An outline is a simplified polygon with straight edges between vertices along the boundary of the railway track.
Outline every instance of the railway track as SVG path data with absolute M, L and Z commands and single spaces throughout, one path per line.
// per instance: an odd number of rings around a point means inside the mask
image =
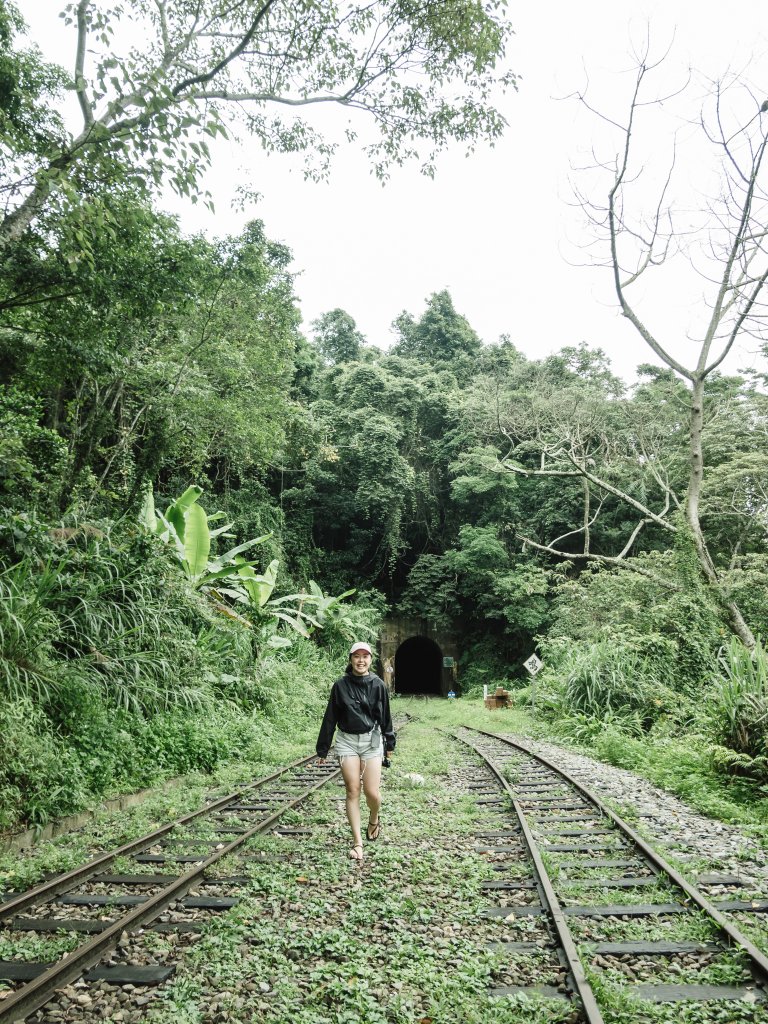
M 199 997 L 211 1020 L 241 1020 L 238 1005 L 267 1012 L 284 975 L 298 989 L 292 1011 L 302 1009 L 305 995 L 326 1013 L 333 988 L 350 974 L 345 957 L 334 967 L 343 920 L 357 907 L 357 891 L 376 901 L 392 896 L 393 930 L 373 931 L 362 952 L 378 942 L 383 978 L 389 956 L 397 957 L 412 925 L 419 939 L 451 952 L 431 954 L 457 958 L 467 943 L 488 978 L 472 998 L 511 1000 L 499 1021 L 556 1020 L 562 1024 L 655 1020 L 652 1004 L 673 1004 L 665 1021 L 768 1021 L 765 987 L 768 965 L 760 951 L 742 941 L 732 914 L 759 913 L 764 905 L 726 876 L 699 878 L 700 893 L 656 856 L 601 803 L 525 748 L 502 737 L 467 729 L 443 801 L 470 796 L 478 816 L 470 832 L 447 833 L 443 856 L 465 858 L 477 893 L 478 859 L 485 865 L 480 902 L 469 893 L 465 904 L 417 889 L 422 856 L 435 868 L 440 862 L 428 840 L 411 847 L 393 818 L 382 847 L 370 848 L 371 860 L 349 877 L 345 844 L 341 850 L 345 872 L 324 874 L 320 840 L 335 862 L 343 820 L 334 835 L 318 834 L 318 821 L 336 820 L 343 799 L 329 792 L 316 819 L 285 820 L 310 795 L 340 776 L 337 769 L 310 756 L 137 840 L 0 904 L 0 936 L 79 942 L 57 962 L 0 962 L 0 976 L 12 989 L 0 1002 L 0 1021 L 27 1020 L 36 1024 L 139 1022 L 169 987 L 159 987 L 184 959 L 173 985 L 182 985 L 210 962 L 194 947 L 233 929 L 255 964 L 236 974 L 204 968 Z M 536 1016 L 525 999 L 552 1001 L 550 1015 Z M 400 807 L 406 807 L 422 790 L 399 786 Z M 434 1018 L 429 1002 L 415 1003 L 413 1019 Z M 395 852 L 400 873 L 394 878 L 381 870 Z M 241 908 L 217 924 L 214 917 L 239 902 Z M 248 839 L 260 834 L 263 853 L 247 848 Z M 290 866 L 277 833 L 290 837 Z M 423 807 L 435 807 L 435 796 L 424 790 Z M 365 957 L 351 973 L 362 976 Z M 689 1018 L 692 1005 L 702 1012 Z
M 473 785 L 479 805 L 491 814 L 494 827 L 478 832 L 478 853 L 488 861 L 489 877 L 482 887 L 495 903 L 480 913 L 499 927 L 500 941 L 493 944 L 508 957 L 508 983 L 497 986 L 495 995 L 519 995 L 571 1001 L 578 1021 L 593 1024 L 604 1021 L 604 1003 L 634 1005 L 637 1020 L 644 1020 L 642 1005 L 666 1003 L 719 1005 L 763 1008 L 768 998 L 768 959 L 741 931 L 734 916 L 768 912 L 766 894 L 745 892 L 739 878 L 728 875 L 699 877 L 697 888 L 653 850 L 633 829 L 584 786 L 520 742 L 465 727 L 456 736 L 485 762 L 487 781 Z
M 146 930 L 193 933 L 202 931 L 200 915 L 219 913 L 237 903 L 237 887 L 249 880 L 243 876 L 211 878 L 212 869 L 232 854 L 239 853 L 251 837 L 265 833 L 295 834 L 302 831 L 281 825 L 281 820 L 319 789 L 340 776 L 338 768 L 330 762 L 319 766 L 314 755 L 301 759 L 117 849 L 98 856 L 78 868 L 45 881 L 24 893 L 6 894 L 0 906 L 0 933 L 7 941 L 30 934 L 75 937 L 77 944 L 56 962 L 0 961 L 0 980 L 7 986 L 0 1004 L 0 1023 L 19 1021 L 29 1017 L 75 979 L 84 979 L 73 1008 L 87 1011 L 92 1001 L 86 985 L 106 984 L 126 987 L 132 992 L 163 982 L 173 973 L 174 966 L 155 962 L 151 953 L 141 953 L 141 933 Z M 56 1011 L 41 1020 L 64 1018 Z M 66 999 L 66 1010 L 72 1009 L 72 1000 Z

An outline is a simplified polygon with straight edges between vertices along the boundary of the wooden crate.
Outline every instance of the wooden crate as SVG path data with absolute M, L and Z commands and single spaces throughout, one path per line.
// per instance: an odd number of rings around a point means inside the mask
M 484 706 L 490 710 L 495 710 L 511 706 L 510 694 L 506 691 L 502 691 L 501 693 L 498 692 L 484 699 Z

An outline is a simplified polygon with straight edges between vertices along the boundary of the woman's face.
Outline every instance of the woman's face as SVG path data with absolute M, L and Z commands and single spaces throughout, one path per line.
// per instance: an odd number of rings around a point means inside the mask
M 371 655 L 365 651 L 361 650 L 353 653 L 350 657 L 353 673 L 357 675 L 366 675 L 370 667 L 372 659 Z

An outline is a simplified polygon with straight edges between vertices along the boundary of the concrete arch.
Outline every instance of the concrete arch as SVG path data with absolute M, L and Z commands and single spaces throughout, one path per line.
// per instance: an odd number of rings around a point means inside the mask
M 402 642 L 396 650 L 394 667 L 397 692 L 401 694 L 442 695 L 442 680 L 443 658 L 442 651 L 435 641 L 425 636 L 413 636 Z
M 439 629 L 425 619 L 393 616 L 382 623 L 378 646 L 379 650 L 378 670 L 391 692 L 406 694 L 426 693 L 445 697 L 451 690 L 460 692 L 457 668 L 459 652 L 455 639 L 447 630 Z

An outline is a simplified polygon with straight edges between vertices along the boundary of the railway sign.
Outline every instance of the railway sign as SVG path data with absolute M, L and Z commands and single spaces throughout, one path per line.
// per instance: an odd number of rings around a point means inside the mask
M 539 658 L 534 652 L 524 663 L 524 666 L 531 676 L 535 676 L 543 666 L 543 662 Z

